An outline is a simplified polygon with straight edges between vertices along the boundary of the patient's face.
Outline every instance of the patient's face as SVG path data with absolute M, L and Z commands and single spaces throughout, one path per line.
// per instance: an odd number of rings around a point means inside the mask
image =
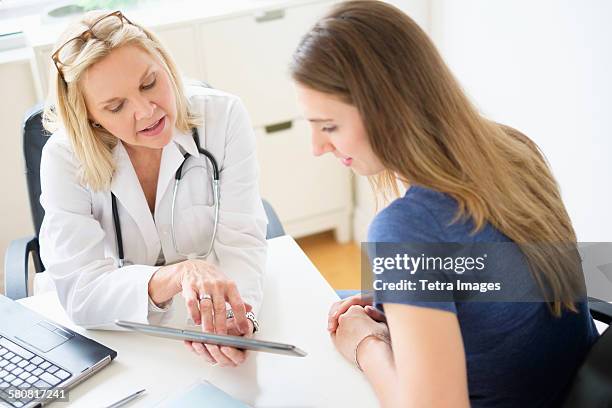
M 360 175 L 368 176 L 380 173 L 384 168 L 377 156 L 373 152 L 360 114 L 354 106 L 343 102 L 339 99 L 332 95 L 316 91 L 296 83 L 297 97 L 305 118 L 310 122 L 312 133 L 312 149 L 315 156 L 331 153 L 340 160 L 340 162 Z
M 109 132 L 130 146 L 135 147 L 162 148 L 171 140 L 176 120 L 176 101 L 169 77 L 159 60 L 138 47 L 130 45 L 115 49 L 107 56 L 86 70 L 81 80 L 81 85 L 85 99 L 90 121 L 98 123 Z

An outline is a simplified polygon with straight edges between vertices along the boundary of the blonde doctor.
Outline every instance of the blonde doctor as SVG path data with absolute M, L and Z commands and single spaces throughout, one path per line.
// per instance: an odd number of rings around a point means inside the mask
M 262 278 L 266 256 L 266 218 L 258 190 L 255 142 L 248 116 L 240 100 L 232 95 L 200 86 L 185 87 L 171 58 L 151 32 L 127 19 L 122 13 L 90 12 L 63 33 L 54 50 L 50 100 L 45 112 L 46 127 L 54 132 L 43 151 L 41 163 L 41 203 L 45 213 L 39 236 L 47 283 L 51 283 L 68 315 L 76 324 L 89 328 L 112 328 L 116 319 L 144 322 L 159 320 L 168 310 L 174 296 L 180 293 L 191 318 L 205 331 L 250 336 L 258 326 L 255 316 L 262 300 Z M 214 364 L 234 367 L 246 358 L 243 352 L 233 348 L 187 343 L 188 347 Z M 213 160 L 218 167 L 218 191 L 210 177 L 214 174 Z M 44 275 L 36 286 L 45 286 Z M 206 149 L 212 160 L 198 150 Z

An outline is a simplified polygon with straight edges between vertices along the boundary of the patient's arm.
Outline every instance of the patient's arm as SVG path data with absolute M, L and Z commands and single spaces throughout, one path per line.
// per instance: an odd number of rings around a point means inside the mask
M 384 407 L 469 407 L 466 365 L 462 339 L 456 315 L 451 312 L 415 306 L 395 304 L 384 304 L 385 312 L 392 340 L 393 353 L 386 343 L 377 339 L 368 340 L 360 347 L 358 358 L 361 366 Z

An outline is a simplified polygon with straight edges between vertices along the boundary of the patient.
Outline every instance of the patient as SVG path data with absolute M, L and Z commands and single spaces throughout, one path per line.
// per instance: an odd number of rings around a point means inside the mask
M 374 298 L 358 295 L 332 305 L 329 317 L 329 332 L 339 352 L 363 371 L 384 407 L 503 407 L 556 406 L 562 400 L 564 389 L 598 335 L 583 297 L 584 281 L 576 251 L 563 251 L 567 246 L 575 248 L 576 236 L 553 175 L 534 143 L 516 130 L 485 119 L 472 105 L 424 32 L 407 16 L 393 6 L 380 2 L 358 1 L 339 4 L 304 36 L 293 56 L 291 71 L 305 116 L 312 124 L 312 145 L 315 156 L 331 153 L 357 174 L 370 177 L 379 192 L 385 192 L 401 183 L 409 189 L 375 217 L 369 229 L 368 242 L 427 244 L 445 243 L 484 244 L 506 244 L 517 249 L 519 256 L 486 271 L 493 277 L 514 282 L 518 286 L 535 287 L 542 300 L 522 303 L 509 301 L 472 302 L 463 298 L 432 301 L 417 299 L 403 291 L 375 290 Z M 526 246 L 530 243 L 565 243 L 560 246 Z

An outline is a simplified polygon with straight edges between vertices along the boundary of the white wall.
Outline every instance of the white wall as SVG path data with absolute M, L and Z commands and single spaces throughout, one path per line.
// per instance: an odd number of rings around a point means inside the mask
M 488 117 L 521 130 L 535 141 L 547 156 L 562 190 L 563 198 L 581 241 L 612 241 L 612 23 L 612 2 L 601 0 L 584 0 L 579 2 L 568 0 L 461 0 L 432 0 L 432 35 L 444 57 L 471 97 Z
M 580 241 L 612 241 L 612 23 L 612 2 L 601 0 L 587 0 L 579 2 L 568 0 L 432 0 L 428 2 L 395 2 L 428 31 L 452 70 L 474 102 L 488 117 L 521 130 L 538 144 L 546 156 L 561 187 L 563 196 Z M 370 187 L 361 180 L 357 180 L 354 228 L 356 241 L 362 241 L 374 211 L 366 191 Z M 426 17 L 429 3 L 429 25 Z
M 4 131 L 0 136 L 0 159 L 2 171 L 0 171 L 0 217 L 1 221 L 0 230 L 0 257 L 4 260 L 4 253 L 11 240 L 33 234 L 33 229 L 25 180 L 25 169 L 22 155 L 21 120 L 26 111 L 37 102 L 34 87 L 31 80 L 32 75 L 29 61 L 25 60 L 17 63 L 4 64 L 0 63 L 0 122 Z M 0 290 L 3 286 L 3 277 L 4 261 L 0 265 Z

